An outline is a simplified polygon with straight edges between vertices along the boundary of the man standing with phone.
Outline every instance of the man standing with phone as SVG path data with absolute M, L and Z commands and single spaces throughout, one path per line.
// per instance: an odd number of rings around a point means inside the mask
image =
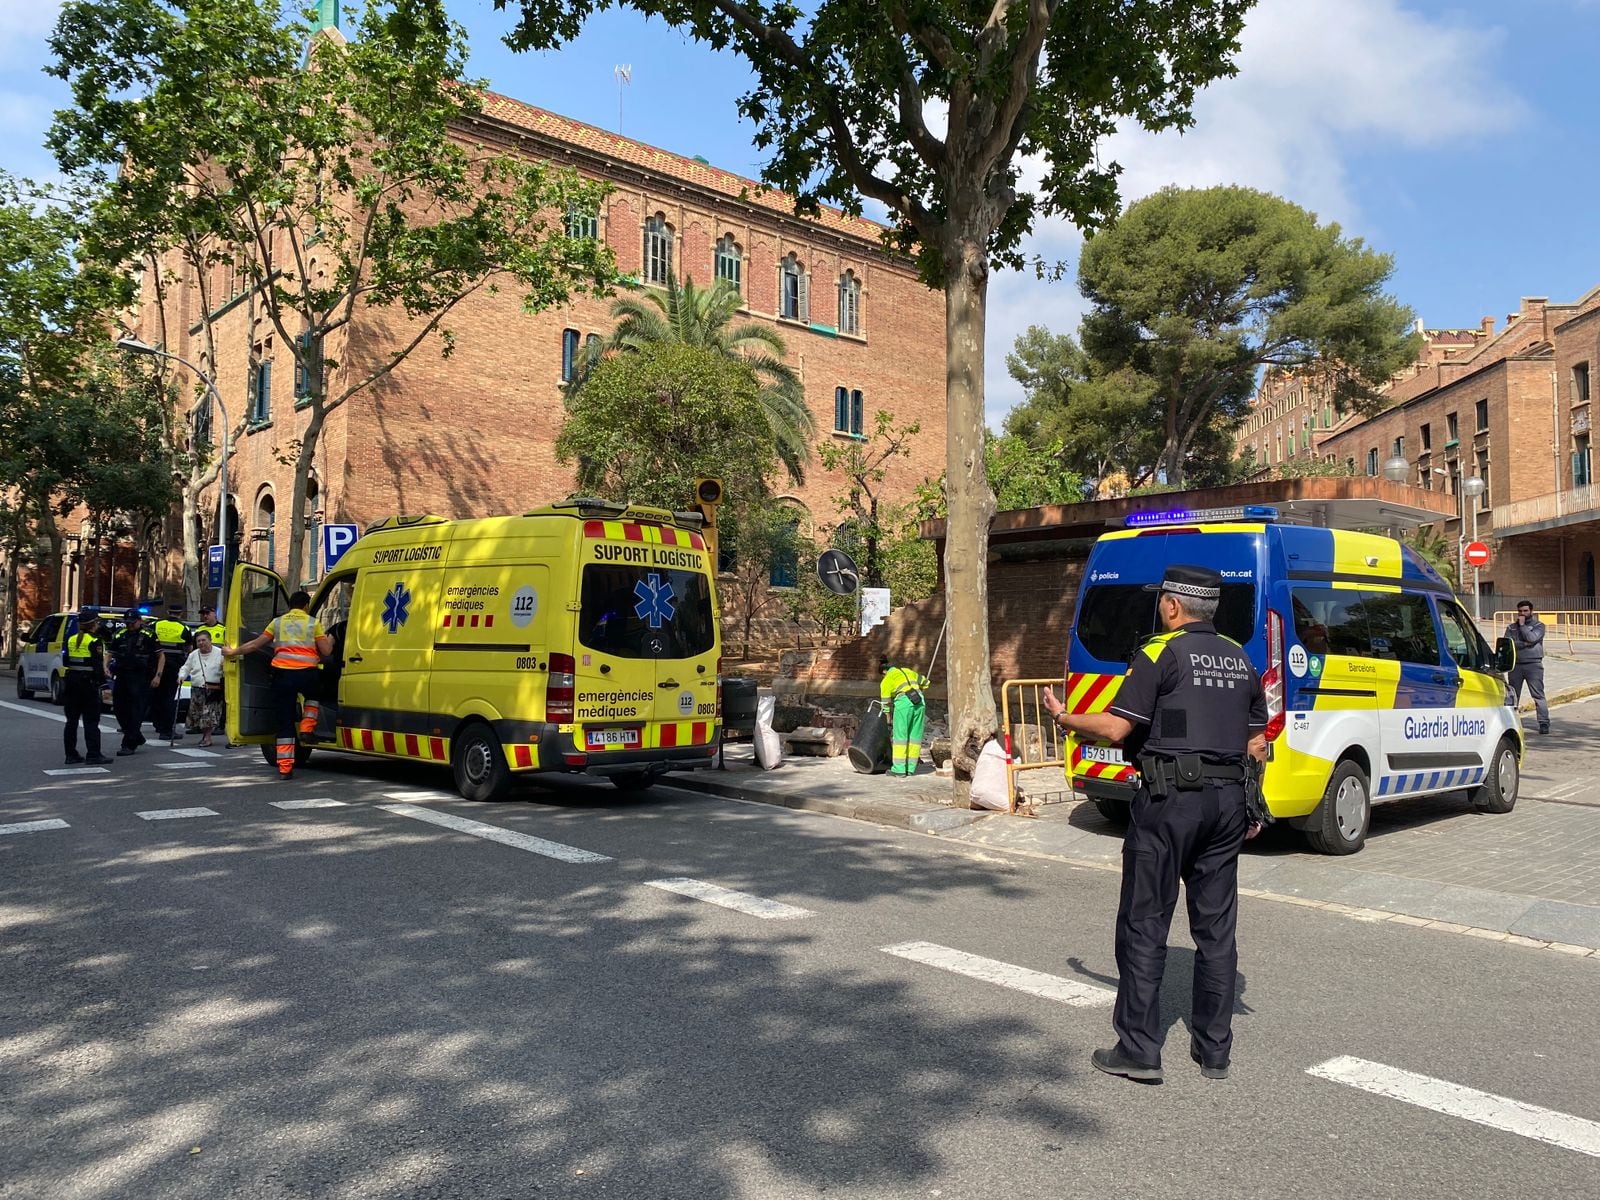
M 1537 617 L 1530 601 L 1524 600 L 1518 603 L 1513 621 L 1507 628 L 1506 636 L 1514 643 L 1517 661 L 1508 676 L 1508 682 L 1519 705 L 1524 682 L 1534 703 L 1539 733 L 1545 736 L 1551 731 L 1544 684 L 1544 642 L 1546 627 Z

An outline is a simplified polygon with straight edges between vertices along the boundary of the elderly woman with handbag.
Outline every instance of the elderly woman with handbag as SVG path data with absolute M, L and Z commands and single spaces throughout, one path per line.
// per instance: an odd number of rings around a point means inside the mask
M 195 633 L 195 647 L 180 670 L 179 679 L 191 682 L 190 703 L 186 726 L 201 733 L 200 747 L 211 746 L 213 729 L 222 711 L 223 697 L 222 669 L 223 659 L 221 649 L 213 645 L 209 632 L 203 629 Z

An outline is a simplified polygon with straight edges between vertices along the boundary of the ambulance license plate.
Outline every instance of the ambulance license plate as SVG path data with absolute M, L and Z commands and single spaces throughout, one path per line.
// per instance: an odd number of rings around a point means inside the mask
M 1086 761 L 1108 764 L 1120 765 L 1126 765 L 1126 761 L 1118 748 L 1090 744 L 1081 747 L 1082 758 Z
M 635 728 L 586 730 L 586 740 L 588 749 L 595 750 L 617 747 L 624 748 L 639 748 L 641 744 L 641 731 Z

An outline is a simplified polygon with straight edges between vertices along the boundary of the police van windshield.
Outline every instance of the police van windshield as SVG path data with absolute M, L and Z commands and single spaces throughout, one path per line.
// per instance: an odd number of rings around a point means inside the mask
M 579 621 L 579 642 L 588 649 L 625 658 L 687 658 L 709 652 L 715 645 L 715 619 L 708 576 L 697 572 L 615 564 L 590 564 L 583 568 Z
M 1083 595 L 1078 611 L 1076 635 L 1083 648 L 1099 662 L 1127 664 L 1138 647 L 1161 628 L 1156 609 L 1157 593 L 1146 590 L 1143 584 L 1091 586 Z M 1255 631 L 1255 586 L 1251 583 L 1224 583 L 1215 623 L 1218 632 L 1242 644 L 1251 640 Z

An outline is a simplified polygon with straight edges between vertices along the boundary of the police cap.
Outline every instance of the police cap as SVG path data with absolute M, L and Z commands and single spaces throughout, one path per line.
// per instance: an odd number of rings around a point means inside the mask
M 169 614 L 181 614 L 184 610 L 185 606 L 182 601 L 174 600 L 167 603 L 166 608 Z
M 1218 571 L 1202 566 L 1183 564 L 1168 564 L 1162 580 L 1159 584 L 1146 585 L 1146 590 L 1175 595 L 1181 598 L 1204 600 L 1221 599 L 1222 577 Z
M 78 611 L 77 616 L 80 623 L 92 621 L 99 621 L 101 618 L 101 612 L 98 606 L 84 606 Z

